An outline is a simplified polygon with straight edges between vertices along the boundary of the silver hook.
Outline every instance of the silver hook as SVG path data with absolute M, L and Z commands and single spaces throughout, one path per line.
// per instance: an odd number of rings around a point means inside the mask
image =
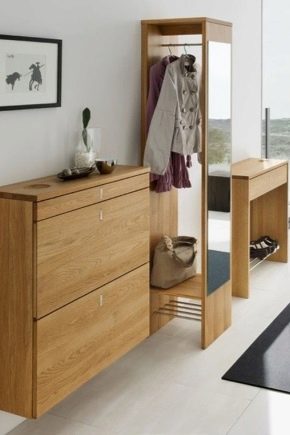
M 184 44 L 184 51 L 187 56 L 188 54 L 186 48 L 186 44 Z

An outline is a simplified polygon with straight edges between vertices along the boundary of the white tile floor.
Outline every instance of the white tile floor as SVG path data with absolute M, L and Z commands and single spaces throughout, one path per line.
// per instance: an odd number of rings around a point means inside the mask
M 145 341 L 115 364 L 88 383 L 37 421 L 26 421 L 10 432 L 11 435 L 170 435 L 290 435 L 290 395 L 278 393 L 220 380 L 223 374 L 290 301 L 290 265 L 267 262 L 252 272 L 251 289 L 251 296 L 250 300 L 234 299 L 233 310 L 233 326 L 205 351 L 199 350 L 200 325 L 178 319 L 173 321 L 153 336 Z

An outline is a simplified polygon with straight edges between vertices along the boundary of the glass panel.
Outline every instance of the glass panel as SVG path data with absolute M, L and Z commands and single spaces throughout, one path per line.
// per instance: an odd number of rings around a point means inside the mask
M 290 116 L 289 93 L 290 61 L 289 51 L 290 33 L 289 29 L 290 15 L 290 5 L 289 0 L 263 0 L 263 106 L 271 109 L 270 116 L 268 143 L 268 158 L 290 159 Z M 263 117 L 262 155 L 265 156 L 265 111 Z
M 230 246 L 231 242 L 230 207 L 230 197 L 231 155 L 231 45 L 226 43 L 208 42 L 208 49 L 208 164 L 208 264 L 207 268 L 208 276 L 208 286 L 207 293 L 209 294 L 216 290 L 230 279 Z

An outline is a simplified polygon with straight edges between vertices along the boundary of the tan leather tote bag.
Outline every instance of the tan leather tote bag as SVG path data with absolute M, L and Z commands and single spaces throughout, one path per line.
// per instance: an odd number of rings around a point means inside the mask
M 154 251 L 153 266 L 151 274 L 151 285 L 155 287 L 166 289 L 174 286 L 196 275 L 196 265 L 197 243 L 197 239 L 192 237 L 182 236 L 171 238 L 167 236 L 163 236 L 162 240 L 159 242 Z

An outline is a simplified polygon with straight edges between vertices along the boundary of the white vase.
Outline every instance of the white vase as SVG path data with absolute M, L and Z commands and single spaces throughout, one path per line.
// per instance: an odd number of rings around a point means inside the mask
M 101 128 L 97 127 L 93 127 L 91 128 L 87 128 L 87 138 L 90 149 L 96 154 L 96 158 L 100 156 L 101 146 Z
M 97 157 L 99 156 L 101 147 L 101 128 L 87 128 L 87 147 L 84 143 L 83 139 L 82 132 L 80 133 L 80 137 L 78 146 L 75 155 L 74 162 L 76 168 L 90 167 L 94 164 Z
M 75 154 L 75 167 L 80 168 L 91 167 L 94 163 L 96 158 L 96 154 L 92 151 L 89 152 L 85 151 L 77 151 Z

